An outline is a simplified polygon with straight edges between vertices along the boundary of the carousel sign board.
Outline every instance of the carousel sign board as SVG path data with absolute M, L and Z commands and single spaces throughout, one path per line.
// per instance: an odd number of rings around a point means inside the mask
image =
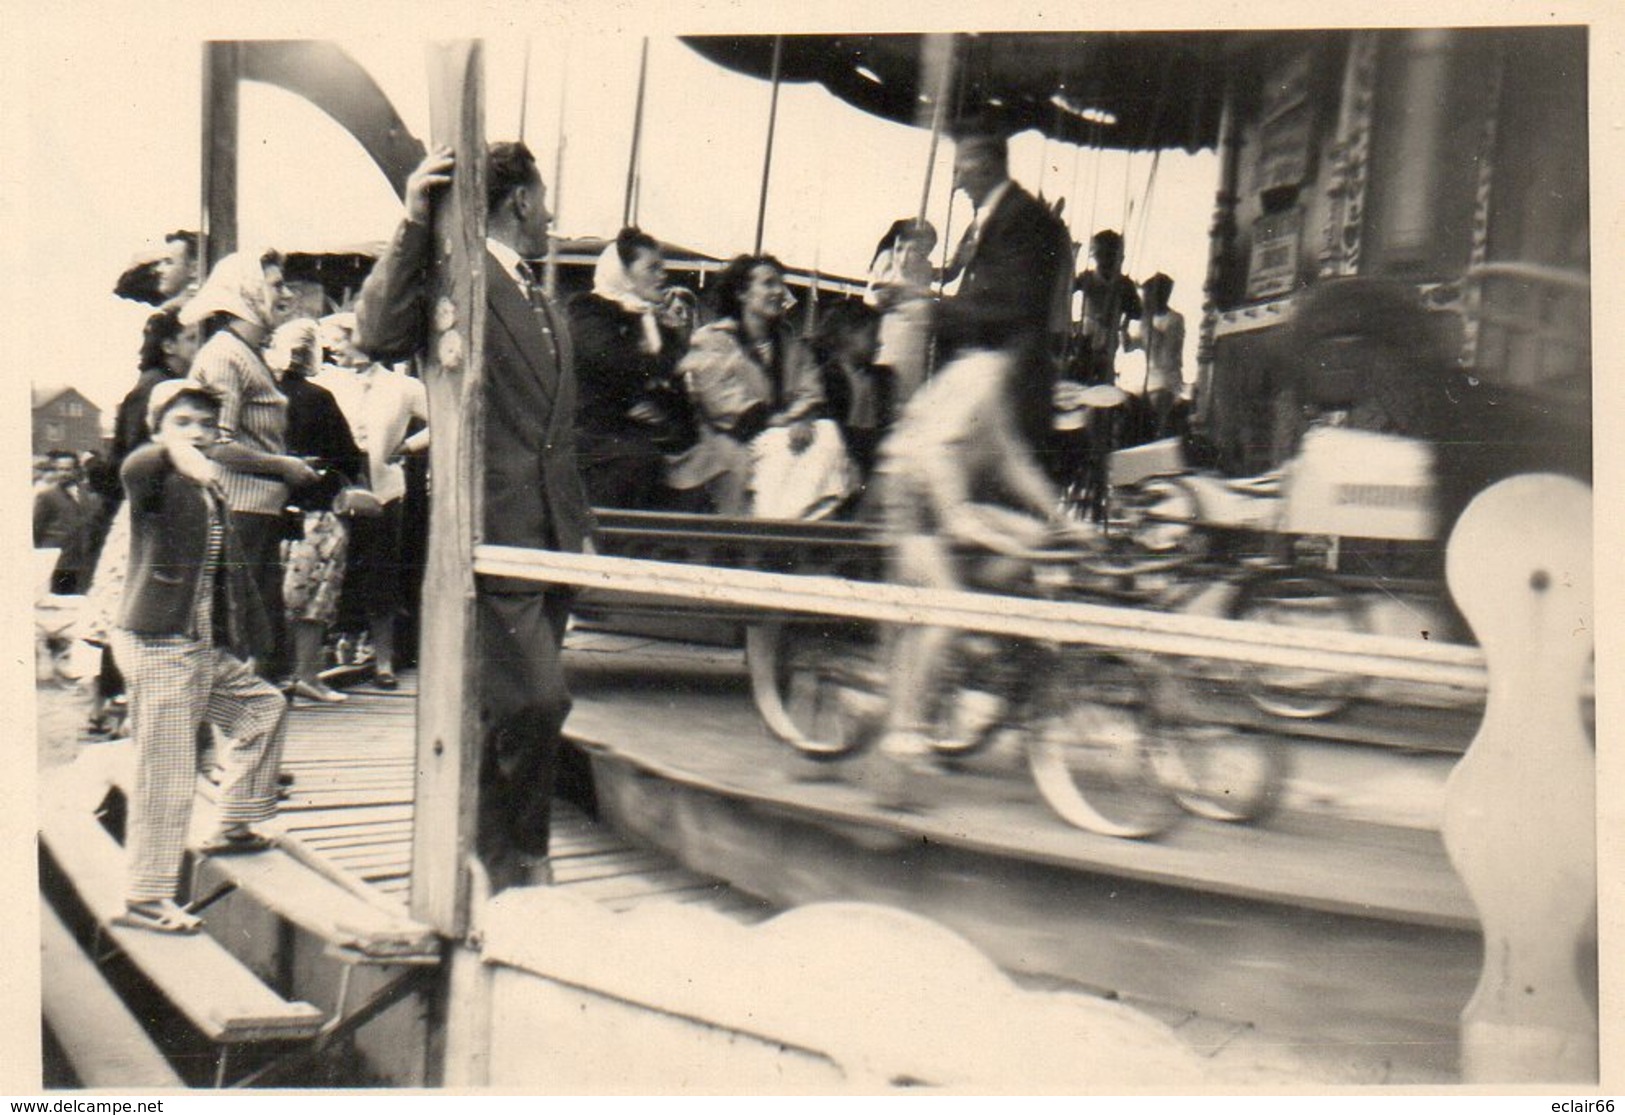
M 1248 276 L 1247 297 L 1253 299 L 1272 297 L 1290 292 L 1296 286 L 1303 220 L 1302 209 L 1293 209 L 1263 216 L 1255 222 Z

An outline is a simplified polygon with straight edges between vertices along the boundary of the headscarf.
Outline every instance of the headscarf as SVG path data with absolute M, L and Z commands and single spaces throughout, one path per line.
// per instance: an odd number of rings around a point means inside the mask
M 314 374 L 317 362 L 314 350 L 318 327 L 314 320 L 307 318 L 299 318 L 288 321 L 275 330 L 266 348 L 264 357 L 267 367 L 273 371 L 308 376 Z M 303 366 L 297 366 L 297 358 L 302 351 L 306 354 Z
M 216 264 L 199 290 L 179 312 L 182 325 L 199 324 L 216 314 L 223 313 L 267 329 L 275 327 L 273 297 L 266 284 L 261 260 L 267 253 L 262 250 L 247 250 L 229 254 Z
M 660 352 L 662 341 L 653 305 L 635 291 L 615 244 L 611 243 L 601 254 L 595 267 L 593 293 L 620 306 L 627 311 L 640 316 L 643 333 L 642 347 L 647 354 Z

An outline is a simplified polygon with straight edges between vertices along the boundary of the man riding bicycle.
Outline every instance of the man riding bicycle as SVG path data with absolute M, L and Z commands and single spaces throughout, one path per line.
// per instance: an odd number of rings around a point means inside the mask
M 891 546 L 892 575 L 897 583 L 943 589 L 1011 587 L 1026 571 L 1021 556 L 1042 545 L 1056 514 L 1058 495 L 1039 466 L 1034 450 L 1051 428 L 1055 368 L 1047 350 L 1053 324 L 1065 322 L 1072 256 L 1066 228 L 1049 208 L 1009 178 L 1007 139 L 991 122 L 971 120 L 957 126 L 953 181 L 976 209 L 955 260 L 962 270 L 956 295 L 937 302 L 933 318 L 939 346 L 953 357 L 912 397 L 881 451 L 877 474 Z M 924 730 L 953 633 L 949 628 L 907 625 L 892 644 L 893 696 L 881 749 L 900 789 L 906 789 L 908 763 L 932 750 Z
M 1033 551 L 1058 540 L 1088 545 L 1088 530 L 1061 517 L 1058 496 L 1021 431 L 1013 396 L 1020 381 L 1019 358 L 1007 350 L 979 349 L 954 359 L 914 395 L 883 448 L 877 472 L 890 555 L 890 573 L 894 583 L 940 589 L 1009 589 L 1025 580 Z M 909 806 L 910 767 L 933 750 L 926 728 L 954 630 L 938 626 L 905 625 L 893 640 L 891 660 L 892 696 L 880 749 L 885 764 L 881 794 L 892 805 Z

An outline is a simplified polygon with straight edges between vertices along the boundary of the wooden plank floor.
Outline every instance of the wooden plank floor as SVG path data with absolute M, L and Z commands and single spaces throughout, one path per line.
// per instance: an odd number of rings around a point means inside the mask
M 386 901 L 406 907 L 410 891 L 416 673 L 407 670 L 397 691 L 385 692 L 362 685 L 349 689 L 346 703 L 326 706 L 298 699 L 291 709 L 283 770 L 294 777 L 289 798 L 282 803 L 278 824 L 303 858 L 318 863 L 328 874 L 366 888 Z M 650 902 L 699 903 L 746 925 L 765 919 L 773 909 L 708 877 L 684 869 L 665 854 L 635 847 L 570 803 L 555 803 L 551 844 L 556 886 L 569 888 L 619 912 Z

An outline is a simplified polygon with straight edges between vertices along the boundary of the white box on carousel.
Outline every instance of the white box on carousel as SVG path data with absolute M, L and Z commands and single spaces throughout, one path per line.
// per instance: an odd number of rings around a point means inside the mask
M 1400 436 L 1336 427 L 1323 427 L 1308 431 L 1286 473 L 1285 532 L 1404 541 L 1431 541 L 1437 534 L 1433 449 L 1428 443 Z
M 1174 475 L 1186 471 L 1182 440 L 1176 437 L 1154 441 L 1138 446 L 1116 450 L 1109 456 L 1109 478 L 1112 485 L 1130 485 L 1151 477 Z

